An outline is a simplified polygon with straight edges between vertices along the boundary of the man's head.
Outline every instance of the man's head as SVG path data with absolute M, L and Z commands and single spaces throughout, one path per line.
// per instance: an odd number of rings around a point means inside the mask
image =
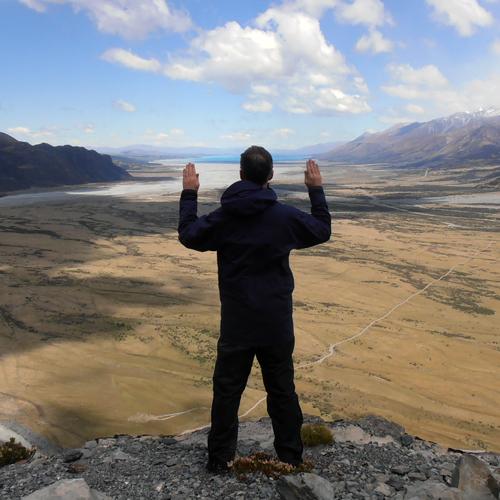
M 240 165 L 242 179 L 254 182 L 262 186 L 263 186 L 272 178 L 273 170 L 273 160 L 271 155 L 265 148 L 258 146 L 251 146 L 241 154 Z

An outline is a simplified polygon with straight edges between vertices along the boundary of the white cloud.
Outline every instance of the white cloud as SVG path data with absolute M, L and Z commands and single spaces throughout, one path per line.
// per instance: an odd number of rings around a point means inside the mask
M 422 106 L 411 103 L 409 103 L 406 107 L 406 109 L 409 113 L 414 114 L 424 114 L 425 112 L 425 108 L 422 107 Z
M 362 24 L 371 27 L 380 26 L 386 23 L 393 24 L 392 18 L 385 10 L 383 2 L 379 0 L 355 0 L 351 3 L 343 2 L 339 4 L 336 16 L 338 20 L 352 25 Z
M 95 125 L 91 123 L 83 123 L 85 124 L 80 124 L 76 125 L 76 128 L 83 131 L 83 132 L 87 134 L 91 134 L 95 133 L 94 126 L 95 128 Z
M 229 135 L 225 135 L 221 136 L 221 139 L 239 142 L 245 142 L 249 141 L 256 136 L 248 133 L 238 132 L 237 132 Z
M 7 132 L 10 134 L 13 134 L 26 135 L 28 136 L 32 134 L 31 133 L 30 129 L 26 127 L 19 126 L 17 127 L 13 127 L 7 128 Z
M 126 102 L 122 100 L 118 100 L 113 104 L 115 108 L 116 109 L 120 111 L 131 112 L 136 112 L 138 111 L 136 107 L 132 104 Z
M 419 85 L 434 88 L 440 88 L 447 87 L 449 83 L 436 66 L 432 65 L 428 65 L 418 69 L 415 69 L 408 64 L 404 64 L 398 65 L 393 63 L 387 66 L 386 71 L 390 73 L 391 77 L 395 80 L 399 80 L 407 84 Z
M 170 8 L 165 0 L 18 0 L 22 3 L 35 10 L 42 12 L 46 10 L 49 4 L 70 4 L 76 12 L 83 10 L 95 21 L 99 30 L 104 33 L 119 34 L 126 38 L 145 38 L 151 33 L 161 30 L 177 33 L 183 33 L 193 28 L 193 24 L 188 13 Z
M 475 111 L 481 108 L 500 107 L 500 73 L 494 73 L 486 80 L 475 79 L 465 84 L 462 90 L 458 90 L 452 87 L 446 78 L 442 75 L 437 67 L 431 65 L 416 69 L 407 64 L 399 65 L 391 64 L 386 69 L 391 76 L 391 84 L 381 87 L 382 91 L 389 95 L 413 102 L 406 105 L 405 109 L 406 113 L 425 115 L 429 113 L 431 109 L 434 117 L 438 111 L 441 115 L 454 113 L 458 111 Z M 389 123 L 396 123 L 402 121 L 401 113 L 394 112 L 394 116 L 385 116 L 382 121 Z
M 359 94 L 369 92 L 364 80 L 357 75 L 357 71 L 346 63 L 344 55 L 325 39 L 318 20 L 307 13 L 294 11 L 297 3 L 286 3 L 278 8 L 270 8 L 256 19 L 253 27 L 243 27 L 234 21 L 210 31 L 204 32 L 192 41 L 189 55 L 171 55 L 169 62 L 165 65 L 164 74 L 171 78 L 220 84 L 232 93 L 248 93 L 248 98 L 242 108 L 252 112 L 268 112 L 276 105 L 291 113 L 336 114 L 353 113 L 371 110 Z M 325 99 L 325 94 L 342 94 L 343 105 L 332 105 L 331 100 Z M 272 103 L 262 96 L 276 96 Z M 305 0 L 310 8 L 314 2 Z M 330 2 L 322 1 L 323 6 Z
M 170 132 L 171 135 L 182 135 L 186 133 L 183 130 L 179 129 L 172 129 Z
M 252 101 L 246 102 L 241 106 L 246 110 L 252 112 L 268 112 L 272 111 L 273 107 L 273 105 L 271 102 L 263 100 L 255 100 L 257 101 Z
M 476 30 L 476 26 L 484 27 L 493 24 L 493 17 L 490 12 L 480 5 L 477 0 L 426 0 L 427 4 L 434 8 L 432 18 L 438 21 L 455 28 L 460 36 L 472 36 Z
M 108 50 L 103 54 L 101 55 L 101 59 L 111 63 L 117 64 L 131 69 L 145 71 L 158 72 L 161 68 L 161 63 L 155 59 L 145 59 L 133 53 L 129 50 L 125 50 L 120 48 L 113 48 Z
M 358 41 L 355 47 L 356 51 L 360 53 L 364 53 L 369 52 L 373 54 L 376 54 L 384 52 L 390 52 L 394 49 L 394 44 L 390 39 L 384 38 L 380 31 L 376 30 L 372 30 L 367 34 L 362 36 Z
M 267 112 L 277 107 L 293 113 L 328 114 L 332 115 L 365 112 L 371 109 L 362 96 L 370 93 L 364 80 L 353 66 L 347 64 L 344 55 L 326 40 L 320 26 L 319 19 L 311 14 L 321 15 L 326 9 L 343 8 L 346 21 L 375 24 L 388 21 L 381 0 L 357 0 L 348 4 L 342 0 L 297 0 L 284 2 L 280 7 L 272 7 L 255 19 L 252 25 L 244 27 L 233 21 L 209 31 L 198 30 L 198 35 L 192 39 L 188 50 L 169 54 L 167 61 L 161 62 L 154 58 L 146 59 L 128 50 L 116 48 L 107 50 L 101 57 L 106 61 L 133 69 L 144 71 L 160 72 L 172 79 L 218 84 L 233 94 L 244 93 L 248 95 L 242 107 L 250 112 Z M 372 50 L 386 50 L 390 43 L 381 36 L 372 43 Z M 366 17 L 358 17 L 363 5 L 372 13 Z M 337 103 L 333 105 L 332 96 L 336 96 Z
M 323 137 L 331 137 L 331 134 L 329 132 L 323 131 L 325 132 L 321 132 L 320 136 Z
M 295 135 L 295 133 L 293 130 L 286 128 L 281 128 L 283 129 L 278 129 L 271 132 L 271 136 L 277 137 L 276 136 L 280 137 L 284 139 L 288 139 L 291 135 Z
M 490 45 L 490 51 L 495 54 L 500 55 L 500 39 L 498 39 Z
M 467 109 L 471 111 L 481 108 L 495 107 L 500 108 L 500 73 L 490 75 L 492 76 L 487 80 L 481 80 L 477 79 L 472 81 L 467 84 L 466 89 L 464 93 L 467 99 Z
M 39 12 L 45 12 L 46 8 L 46 6 L 43 1 L 44 0 L 19 0 L 21 4 L 22 3 L 30 8 Z
M 53 126 L 45 126 L 40 128 L 38 132 L 32 132 L 29 128 L 21 126 L 13 127 L 7 128 L 7 133 L 12 134 L 26 136 L 33 138 L 37 138 L 50 137 L 54 136 L 58 131 L 63 129 L 61 127 Z

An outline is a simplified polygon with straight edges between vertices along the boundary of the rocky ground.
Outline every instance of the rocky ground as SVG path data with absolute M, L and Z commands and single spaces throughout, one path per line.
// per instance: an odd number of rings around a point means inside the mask
M 246 500 L 263 499 L 307 500 L 348 499 L 356 500 L 392 498 L 396 500 L 419 499 L 441 499 L 458 500 L 499 498 L 500 456 L 491 452 L 468 454 L 462 451 L 446 449 L 406 434 L 401 426 L 370 415 L 359 421 L 341 421 L 327 424 L 334 431 L 334 444 L 305 449 L 305 458 L 315 463 L 311 473 L 269 479 L 260 472 L 238 476 L 233 473 L 216 475 L 206 470 L 206 429 L 180 436 L 118 436 L 87 442 L 81 449 L 64 451 L 51 457 L 38 456 L 25 463 L 14 464 L 0 469 L 0 498 L 12 500 L 27 498 L 34 500 L 61 498 L 132 500 L 229 499 Z M 273 452 L 271 423 L 268 418 L 241 424 L 238 454 L 247 457 L 254 451 Z

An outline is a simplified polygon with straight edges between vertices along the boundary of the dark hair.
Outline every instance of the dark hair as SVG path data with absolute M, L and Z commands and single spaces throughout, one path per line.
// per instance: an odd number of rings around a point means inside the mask
M 262 186 L 268 181 L 273 167 L 273 160 L 271 155 L 267 150 L 262 147 L 254 145 L 250 147 L 241 154 L 240 163 L 240 167 L 246 180 L 254 182 Z

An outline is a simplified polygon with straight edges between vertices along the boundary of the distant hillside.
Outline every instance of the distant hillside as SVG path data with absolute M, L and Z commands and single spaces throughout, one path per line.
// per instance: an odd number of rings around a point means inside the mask
M 491 163 L 500 162 L 500 110 L 489 109 L 470 113 L 464 112 L 423 123 L 399 124 L 385 131 L 377 133 L 365 133 L 353 141 L 325 154 L 320 156 L 321 160 L 354 164 L 373 163 L 385 163 L 402 166 L 440 166 L 464 164 L 480 161 Z
M 25 142 L 21 142 L 6 134 L 0 132 L 0 192 L 28 189 L 34 187 L 53 187 L 63 185 L 74 185 L 99 182 L 107 182 L 133 179 L 127 172 L 113 163 L 110 156 L 100 154 L 95 151 L 67 145 L 54 147 L 46 143 L 33 146 Z

